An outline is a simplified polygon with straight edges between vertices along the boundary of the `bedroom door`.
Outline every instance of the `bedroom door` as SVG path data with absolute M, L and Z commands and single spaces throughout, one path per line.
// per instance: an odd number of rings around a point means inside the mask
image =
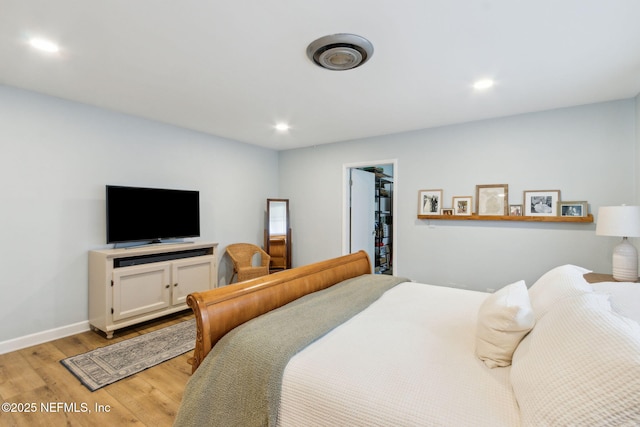
M 350 179 L 351 186 L 350 197 L 350 254 L 362 250 L 366 251 L 373 266 L 375 262 L 375 179 L 374 173 L 354 168 L 350 168 Z

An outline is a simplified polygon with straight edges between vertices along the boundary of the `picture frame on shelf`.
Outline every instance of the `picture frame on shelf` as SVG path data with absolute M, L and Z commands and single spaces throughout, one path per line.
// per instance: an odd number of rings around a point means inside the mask
M 558 201 L 558 216 L 565 217 L 584 217 L 588 215 L 588 201 Z
M 472 215 L 472 196 L 455 196 L 452 198 L 453 214 L 458 215 L 467 216 Z
M 524 191 L 523 206 L 524 204 L 524 215 L 529 216 L 558 216 L 558 203 L 560 199 L 560 190 L 531 190 L 527 191 Z
M 509 216 L 522 216 L 523 214 L 523 205 L 519 204 L 511 204 L 513 205 L 509 205 Z
M 431 190 L 419 190 L 419 206 L 418 215 L 440 215 L 442 206 L 443 190 L 441 189 L 433 189 Z
M 446 216 L 453 216 L 454 214 L 454 209 L 452 208 L 443 208 L 441 211 L 441 215 Z
M 508 215 L 508 184 L 493 184 L 491 185 L 476 185 L 476 213 L 480 216 L 504 216 Z

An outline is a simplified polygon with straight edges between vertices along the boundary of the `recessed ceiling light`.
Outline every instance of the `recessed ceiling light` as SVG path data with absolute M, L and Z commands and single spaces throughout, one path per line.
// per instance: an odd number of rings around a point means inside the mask
M 54 53 L 59 51 L 59 46 L 55 43 L 51 41 L 45 39 L 39 38 L 34 38 L 29 41 L 29 43 L 32 47 L 47 52 Z
M 290 127 L 288 124 L 284 123 L 279 123 L 274 126 L 277 131 L 283 132 L 287 131 L 291 128 Z
M 307 55 L 312 62 L 321 67 L 330 70 L 339 71 L 352 69 L 360 66 L 366 62 L 373 54 L 373 46 L 370 41 L 358 35 L 345 33 L 340 33 L 322 37 L 309 44 L 307 48 Z
M 479 90 L 484 90 L 490 88 L 494 85 L 494 81 L 491 79 L 483 79 L 476 81 L 473 85 L 474 89 Z

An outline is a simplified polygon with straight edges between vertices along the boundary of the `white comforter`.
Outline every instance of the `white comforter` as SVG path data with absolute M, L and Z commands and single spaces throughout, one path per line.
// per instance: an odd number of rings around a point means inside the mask
M 516 426 L 520 424 L 518 407 L 509 382 L 510 367 L 489 369 L 474 354 L 477 310 L 488 294 L 484 293 L 415 283 L 403 283 L 388 291 L 370 307 L 310 346 L 290 360 L 284 374 L 278 425 L 285 426 Z

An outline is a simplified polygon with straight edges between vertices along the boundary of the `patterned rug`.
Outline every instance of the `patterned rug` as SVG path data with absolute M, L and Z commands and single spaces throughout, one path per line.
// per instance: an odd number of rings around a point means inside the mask
M 75 356 L 59 361 L 71 372 L 90 390 L 94 391 L 100 388 L 194 349 L 196 333 L 195 320 L 191 319 L 168 327 Z

